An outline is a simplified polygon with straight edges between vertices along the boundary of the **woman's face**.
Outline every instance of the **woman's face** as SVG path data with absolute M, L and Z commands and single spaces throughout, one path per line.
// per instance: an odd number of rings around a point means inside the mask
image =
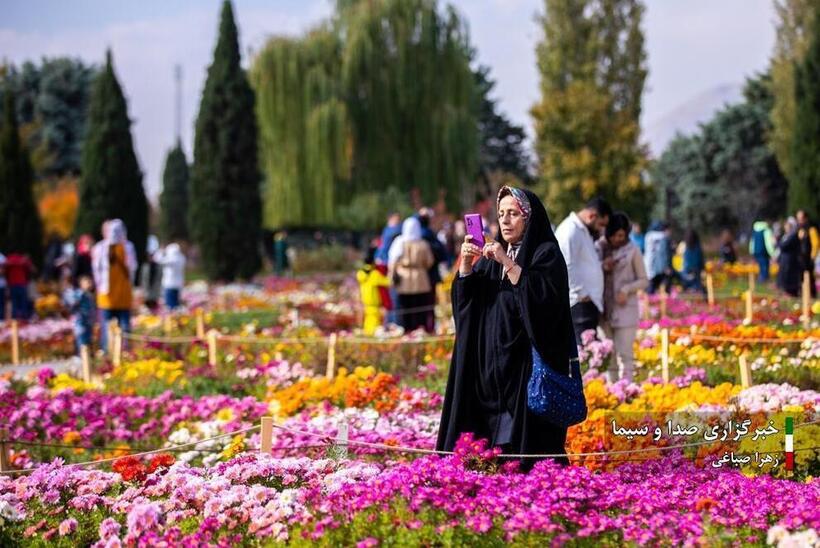
M 627 238 L 626 233 L 623 229 L 619 229 L 607 239 L 613 248 L 618 248 L 626 244 Z
M 501 233 L 504 239 L 511 244 L 517 244 L 523 239 L 525 228 L 525 218 L 515 199 L 511 195 L 507 195 L 500 200 L 498 214 L 498 221 Z

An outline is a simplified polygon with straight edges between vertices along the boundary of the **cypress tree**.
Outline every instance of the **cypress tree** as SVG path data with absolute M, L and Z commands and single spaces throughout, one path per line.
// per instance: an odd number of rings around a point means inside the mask
M 174 240 L 188 240 L 188 226 L 187 222 L 189 173 L 187 161 L 180 142 L 167 155 L 163 175 L 163 188 L 160 197 L 160 229 L 162 237 L 167 241 Z
M 820 213 L 820 9 L 814 17 L 811 41 L 803 61 L 796 66 L 795 83 L 795 117 L 791 155 L 791 177 L 789 181 L 788 199 L 790 210 L 805 209 L 811 219 L 816 222 Z
M 193 241 L 199 246 L 203 270 L 209 279 L 231 280 L 237 277 L 248 278 L 258 271 L 261 264 L 259 249 L 261 226 L 260 176 L 257 164 L 257 128 L 254 110 L 254 94 L 241 67 L 237 33 L 231 3 L 227 0 L 223 3 L 218 39 L 212 64 L 209 68 L 197 119 L 191 182 L 189 226 Z
M 12 90 L 7 90 L 5 94 L 2 124 L 0 131 L 0 250 L 4 253 L 16 252 L 28 254 L 38 266 L 42 260 L 42 230 L 39 215 L 35 205 L 32 191 L 33 173 L 27 151 L 20 141 L 15 111 L 15 103 Z
M 121 218 L 126 225 L 129 239 L 133 242 L 140 260 L 144 259 L 148 228 L 148 204 L 142 184 L 142 175 L 134 152 L 126 101 L 114 72 L 111 54 L 109 50 L 106 55 L 106 64 L 94 82 L 89 106 L 85 140 L 83 145 L 79 191 L 80 204 L 75 229 L 76 234 L 90 233 L 100 238 L 102 224 L 106 219 Z

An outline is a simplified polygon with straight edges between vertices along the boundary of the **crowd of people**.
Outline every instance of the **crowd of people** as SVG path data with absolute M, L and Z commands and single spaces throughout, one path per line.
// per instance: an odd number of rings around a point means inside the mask
M 809 286 L 812 298 L 816 297 L 815 273 L 820 255 L 820 236 L 817 229 L 805 211 L 799 210 L 784 222 L 771 225 L 766 221 L 758 221 L 754 223 L 753 230 L 749 243 L 749 252 L 758 264 L 758 281 L 765 282 L 770 279 L 772 263 L 777 264 L 777 274 L 775 282 L 779 289 L 790 296 L 799 296 L 801 291 L 804 275 L 809 274 Z
M 180 294 L 184 284 L 186 259 L 179 243 L 172 242 L 161 249 L 155 236 L 150 236 L 147 247 L 148 255 L 138 272 L 139 265 L 134 245 L 128 239 L 125 224 L 119 219 L 112 219 L 103 223 L 101 230 L 102 239 L 96 243 L 91 235 L 85 234 L 78 237 L 75 242 L 62 242 L 53 237 L 47 247 L 40 279 L 52 286 L 57 285 L 63 305 L 71 313 L 77 350 L 84 345 L 91 347 L 94 342 L 95 325 L 106 326 L 113 320 L 125 331 L 130 331 L 131 312 L 135 305 L 134 290 L 141 286 L 146 307 L 154 311 L 160 308 L 159 289 L 163 291 L 162 302 L 166 310 L 172 310 L 180 306 Z M 33 295 L 38 272 L 29 256 L 18 253 L 11 253 L 7 256 L 0 254 L 0 313 L 17 320 L 30 320 L 34 314 Z M 107 328 L 99 328 L 100 348 L 104 352 L 108 350 Z
M 595 197 L 553 229 L 567 268 L 569 305 L 576 339 L 579 343 L 599 332 L 613 341 L 613 356 L 607 374 L 611 381 L 633 378 L 634 368 L 633 346 L 639 321 L 639 293 L 671 292 L 674 285 L 685 291 L 707 294 L 703 278 L 706 267 L 705 255 L 698 232 L 687 228 L 679 242 L 674 242 L 669 223 L 654 220 L 645 233 L 624 212 L 616 211 L 603 199 Z M 460 249 L 466 234 L 464 222 L 445 223 L 437 234 L 431 229 L 432 209 L 424 208 L 404 220 L 396 213 L 390 215 L 381 236 L 372 244 L 363 267 L 358 274 L 365 314 L 364 331 L 371 335 L 384 326 L 397 324 L 409 332 L 421 328 L 430 333 L 435 330 L 436 285 L 451 271 L 458 272 L 461 259 Z M 796 215 L 773 229 L 764 221 L 756 222 L 749 236 L 749 253 L 759 264 L 761 281 L 768 281 L 771 262 L 778 263 L 777 286 L 789 295 L 798 296 L 804 271 L 810 274 L 812 295 L 815 291 L 814 274 L 820 241 L 817 231 L 804 211 L 798 211 Z M 720 234 L 718 254 L 720 262 L 730 264 L 738 261 L 737 245 L 731 231 L 725 230 Z M 484 230 L 489 241 L 499 240 L 499 224 L 484 221 Z

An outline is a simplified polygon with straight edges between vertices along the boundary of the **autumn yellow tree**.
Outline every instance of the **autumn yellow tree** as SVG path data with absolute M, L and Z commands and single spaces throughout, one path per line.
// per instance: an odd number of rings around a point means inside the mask
M 537 47 L 538 64 L 541 80 L 541 99 L 530 110 L 535 122 L 535 147 L 539 160 L 537 189 L 545 197 L 548 209 L 557 221 L 588 198 L 601 195 L 639 218 L 644 216 L 652 194 L 640 176 L 646 165 L 646 148 L 641 145 L 639 124 L 642 96 L 647 70 L 643 33 L 641 28 L 644 6 L 639 0 L 545 0 L 545 10 L 541 19 L 543 38 Z

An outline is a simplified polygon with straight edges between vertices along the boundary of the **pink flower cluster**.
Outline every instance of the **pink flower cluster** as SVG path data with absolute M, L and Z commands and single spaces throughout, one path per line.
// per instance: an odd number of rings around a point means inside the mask
M 156 397 L 126 396 L 90 391 L 79 396 L 69 389 L 54 395 L 41 386 L 31 386 L 25 395 L 15 392 L 7 385 L 0 385 L 0 423 L 8 426 L 10 439 L 24 441 L 61 441 L 68 432 L 78 432 L 82 441 L 79 445 L 88 445 L 94 440 L 102 440 L 102 446 L 119 442 L 132 443 L 150 439 L 163 440 L 183 421 L 209 420 L 221 409 L 230 408 L 234 419 L 225 425 L 226 431 L 237 430 L 257 423 L 260 417 L 267 413 L 267 405 L 251 397 L 239 399 L 221 395 L 194 398 L 189 396 L 178 397 L 169 392 Z

